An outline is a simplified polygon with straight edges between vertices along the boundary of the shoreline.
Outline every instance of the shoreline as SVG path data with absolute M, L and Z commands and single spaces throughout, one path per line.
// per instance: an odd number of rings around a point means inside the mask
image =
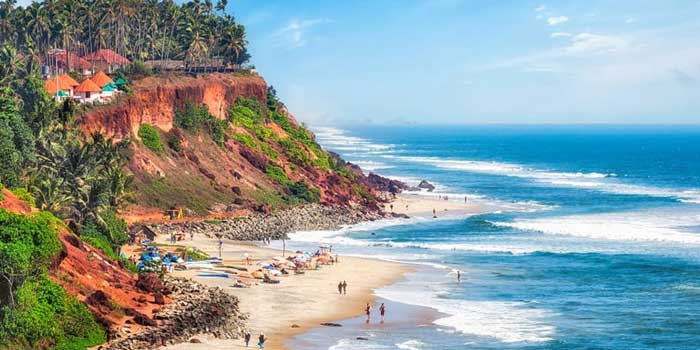
M 239 298 L 240 309 L 249 316 L 249 325 L 252 337 L 251 345 L 257 344 L 257 336 L 262 330 L 269 339 L 266 348 L 284 350 L 288 349 L 285 344 L 297 336 L 322 327 L 321 323 L 343 321 L 361 317 L 366 303 L 370 302 L 375 310 L 376 290 L 396 283 L 404 279 L 407 274 L 418 269 L 413 264 L 366 257 L 340 256 L 340 263 L 324 267 L 319 270 L 307 272 L 303 275 L 282 277 L 280 284 L 257 283 L 249 288 L 231 288 L 237 278 L 217 278 L 196 276 L 204 271 L 198 270 L 176 271 L 172 276 L 190 278 L 199 283 L 212 287 L 220 287 L 226 292 Z M 464 203 L 410 194 L 400 194 L 394 201 L 394 214 L 405 215 L 415 218 L 430 219 L 435 208 L 437 219 L 476 215 L 493 211 L 498 208 L 475 202 Z M 256 262 L 269 261 L 276 256 L 281 256 L 282 250 L 258 246 L 249 241 L 224 240 L 223 257 L 225 265 L 245 266 L 244 254 L 249 254 Z M 195 336 L 200 343 L 182 343 L 157 348 L 163 350 L 208 349 L 215 350 L 245 348 L 242 339 L 218 339 L 208 335 Z M 195 235 L 195 239 L 182 241 L 182 245 L 195 247 L 213 256 L 218 256 L 218 240 L 200 232 Z M 347 281 L 349 294 L 340 296 L 336 286 L 342 279 Z M 425 308 L 425 315 L 430 314 L 426 323 L 430 323 L 439 318 L 439 313 L 433 309 Z M 168 243 L 166 235 L 159 235 L 157 243 Z

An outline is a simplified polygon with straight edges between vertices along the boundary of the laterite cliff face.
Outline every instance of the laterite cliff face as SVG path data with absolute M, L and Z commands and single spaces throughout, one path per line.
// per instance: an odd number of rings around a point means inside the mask
M 287 110 L 280 110 L 289 121 L 280 123 L 267 118 L 252 129 L 231 123 L 227 126 L 222 144 L 216 144 L 208 132 L 188 132 L 174 126 L 175 111 L 182 108 L 187 102 L 206 106 L 215 118 L 227 119 L 230 108 L 240 96 L 255 99 L 265 108 L 267 104 L 267 83 L 260 77 L 213 73 L 199 76 L 164 76 L 147 78 L 132 83 L 133 96 L 125 96 L 109 105 L 96 107 L 81 117 L 82 128 L 86 133 L 99 132 L 118 140 L 131 135 L 133 142 L 128 169 L 135 177 L 132 185 L 133 201 L 120 214 L 130 222 L 162 220 L 163 210 L 173 207 L 184 208 L 187 216 L 232 215 L 247 211 L 269 211 L 282 206 L 300 204 L 291 197 L 301 188 L 290 186 L 302 184 L 316 192 L 320 204 L 357 207 L 363 210 L 377 211 L 377 189 L 359 170 L 349 165 L 342 173 L 326 164 L 313 162 L 318 158 L 319 147 L 308 140 L 300 141 L 299 137 L 286 133 L 291 129 L 298 134 L 303 128 Z M 158 128 L 165 150 L 156 154 L 147 148 L 138 137 L 138 130 L 144 122 Z M 179 146 L 172 148 L 167 140 L 177 140 Z M 271 176 L 270 171 L 284 172 L 282 180 L 279 175 Z M 333 164 L 345 164 L 334 159 Z
M 90 133 L 98 131 L 107 136 L 119 139 L 132 134 L 136 134 L 141 124 L 146 123 L 153 125 L 166 132 L 173 128 L 175 108 L 181 108 L 187 101 L 199 104 L 205 104 L 209 109 L 211 114 L 221 119 L 225 118 L 228 108 L 240 96 L 266 101 L 267 85 L 263 78 L 256 76 L 237 77 L 229 74 L 209 74 L 202 78 L 179 76 L 148 78 L 133 83 L 134 95 L 106 106 L 96 108 L 85 114 L 82 118 L 82 127 L 85 132 Z

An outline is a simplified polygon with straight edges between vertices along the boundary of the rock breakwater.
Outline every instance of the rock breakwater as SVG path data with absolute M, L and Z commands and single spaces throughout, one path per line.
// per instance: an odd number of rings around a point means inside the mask
M 288 238 L 286 234 L 297 231 L 332 230 L 344 225 L 349 225 L 367 221 L 372 221 L 384 218 L 383 214 L 376 212 L 366 212 L 356 209 L 338 206 L 326 206 L 315 204 L 281 210 L 268 214 L 255 213 L 248 216 L 216 221 L 191 222 L 187 223 L 171 223 L 161 224 L 153 227 L 158 234 L 165 234 L 176 231 L 181 232 L 192 232 L 196 234 L 202 234 L 211 237 L 215 236 L 235 240 L 247 241 L 276 240 Z

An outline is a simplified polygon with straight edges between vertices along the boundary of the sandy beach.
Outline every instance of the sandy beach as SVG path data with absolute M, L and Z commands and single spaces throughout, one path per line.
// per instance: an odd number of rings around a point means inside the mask
M 480 214 L 497 210 L 495 207 L 469 200 L 467 202 L 456 200 L 450 200 L 438 199 L 439 194 L 430 195 L 420 194 L 412 194 L 409 192 L 398 195 L 390 204 L 385 204 L 384 207 L 387 212 L 393 211 L 394 213 L 407 215 L 411 217 L 424 217 L 428 218 L 433 217 L 433 208 L 435 211 L 435 215 L 439 218 L 447 216 L 463 216 Z
M 367 302 L 374 303 L 373 291 L 402 279 L 404 274 L 412 270 L 411 266 L 371 259 L 340 256 L 340 263 L 323 266 L 320 270 L 308 271 L 304 274 L 281 277 L 280 284 L 263 284 L 258 280 L 249 288 L 233 288 L 235 278 L 201 277 L 197 274 L 213 271 L 192 270 L 173 272 L 173 276 L 190 278 L 209 286 L 218 286 L 230 293 L 239 297 L 241 310 L 248 314 L 252 337 L 251 344 L 256 346 L 258 333 L 264 332 L 269 339 L 266 349 L 285 349 L 284 342 L 291 337 L 317 327 L 321 327 L 321 323 L 361 316 Z M 434 208 L 438 217 L 480 214 L 493 209 L 477 203 L 464 203 L 408 194 L 398 196 L 394 203 L 394 212 L 411 216 L 432 217 Z M 258 246 L 248 242 L 225 240 L 222 253 L 223 265 L 246 267 L 253 271 L 257 266 L 246 266 L 245 254 L 250 255 L 255 262 L 270 261 L 274 257 L 282 256 L 282 251 Z M 159 348 L 170 350 L 200 349 L 217 350 L 244 348 L 243 340 L 223 340 L 204 335 L 196 337 L 202 343 L 185 343 Z M 218 240 L 214 238 L 196 237 L 192 240 L 188 239 L 177 244 L 197 248 L 212 256 L 218 256 Z M 348 295 L 338 295 L 337 284 L 344 279 L 348 285 Z M 161 236 L 156 242 L 167 245 L 167 237 Z

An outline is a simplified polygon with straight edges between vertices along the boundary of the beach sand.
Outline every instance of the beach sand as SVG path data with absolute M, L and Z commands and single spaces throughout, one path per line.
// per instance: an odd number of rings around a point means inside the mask
M 249 288 L 232 288 L 235 278 L 196 277 L 201 271 L 191 270 L 172 273 L 177 277 L 189 277 L 208 286 L 219 286 L 228 292 L 239 297 L 241 310 L 249 315 L 249 320 L 252 337 L 251 344 L 256 346 L 258 334 L 263 331 L 269 339 L 265 349 L 285 349 L 283 342 L 290 337 L 318 326 L 323 323 L 362 315 L 366 302 L 373 302 L 373 290 L 399 280 L 411 268 L 399 264 L 374 260 L 340 256 L 339 264 L 322 266 L 321 270 L 309 271 L 302 275 L 280 277 L 281 283 L 273 285 L 260 283 Z M 246 242 L 224 241 L 223 252 L 224 265 L 245 266 L 244 254 L 250 254 L 256 263 L 260 261 L 270 261 L 273 256 L 281 256 L 281 251 L 258 247 Z M 242 340 L 227 340 L 217 339 L 207 336 L 196 336 L 203 343 L 197 344 L 185 343 L 159 348 L 172 350 L 201 349 L 221 350 L 226 349 L 244 348 Z M 196 247 L 213 256 L 218 256 L 218 240 L 201 237 L 196 237 L 192 240 L 177 243 Z M 337 285 L 342 279 L 348 283 L 347 295 L 339 295 Z M 167 243 L 165 237 L 159 237 L 159 243 Z
M 177 277 L 188 277 L 209 286 L 219 286 L 228 292 L 239 297 L 241 310 L 249 315 L 249 321 L 252 338 L 250 346 L 257 347 L 257 336 L 263 331 L 269 340 L 265 349 L 285 349 L 284 342 L 293 336 L 321 326 L 323 322 L 332 322 L 363 315 L 365 303 L 374 301 L 373 291 L 396 282 L 412 270 L 411 266 L 371 259 L 340 256 L 340 264 L 323 266 L 321 270 L 309 271 L 302 275 L 280 277 L 281 284 L 266 284 L 260 283 L 244 289 L 231 287 L 236 278 L 197 277 L 198 273 L 211 271 L 177 271 L 172 274 Z M 473 202 L 447 201 L 420 195 L 401 194 L 393 202 L 395 213 L 431 218 L 435 209 L 438 217 L 472 215 L 491 211 L 491 207 Z M 257 246 L 251 243 L 225 240 L 223 250 L 224 265 L 245 266 L 245 254 L 252 256 L 255 264 L 260 261 L 270 261 L 272 257 L 281 256 L 281 251 Z M 185 343 L 158 348 L 170 350 L 218 350 L 244 348 L 242 340 L 224 340 L 202 335 L 196 337 L 202 343 Z M 218 240 L 204 237 L 197 237 L 177 244 L 195 247 L 213 256 L 218 256 Z M 348 282 L 348 295 L 338 295 L 337 284 L 343 280 Z M 167 243 L 167 237 L 158 237 L 158 243 Z
M 447 216 L 461 216 L 472 215 L 490 212 L 497 210 L 495 207 L 469 200 L 465 203 L 463 199 L 454 198 L 450 200 L 438 199 L 438 194 L 430 195 L 420 194 L 422 195 L 408 193 L 399 194 L 395 200 L 388 204 L 384 205 L 386 212 L 392 212 L 391 205 L 393 205 L 393 212 L 399 214 L 404 214 L 413 217 L 422 217 L 429 218 L 433 217 L 433 209 L 435 209 L 435 215 L 439 218 Z

